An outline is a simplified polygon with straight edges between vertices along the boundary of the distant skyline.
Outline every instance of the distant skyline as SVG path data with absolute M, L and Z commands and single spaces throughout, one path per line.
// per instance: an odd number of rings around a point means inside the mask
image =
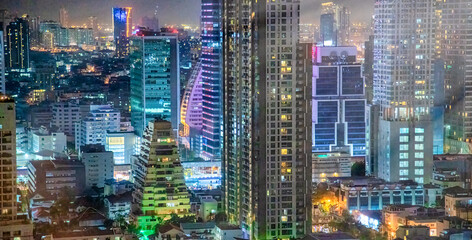
M 40 16 L 42 20 L 59 20 L 59 9 L 64 6 L 69 14 L 70 24 L 75 25 L 86 23 L 89 16 L 97 16 L 99 23 L 104 24 L 111 24 L 111 8 L 117 6 L 131 6 L 133 9 L 133 22 L 138 24 L 142 16 L 153 16 L 157 3 L 159 6 L 159 19 L 161 24 L 189 24 L 198 25 L 200 16 L 200 0 L 97 0 L 12 0 L 0 0 L 0 7 L 8 10 L 20 16 L 27 13 L 33 16 Z M 369 22 L 372 17 L 373 9 L 375 0 L 338 0 L 350 8 L 352 12 L 352 22 L 358 21 Z M 302 4 L 301 11 L 301 23 L 318 23 L 320 14 L 320 5 L 323 0 L 301 0 Z

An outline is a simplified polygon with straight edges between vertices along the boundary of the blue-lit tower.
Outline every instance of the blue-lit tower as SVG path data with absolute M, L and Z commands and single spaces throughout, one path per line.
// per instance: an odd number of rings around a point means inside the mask
M 317 47 L 315 53 L 315 60 L 313 90 L 313 152 L 329 152 L 333 151 L 350 153 L 353 156 L 365 156 L 366 152 L 366 99 L 364 81 L 361 64 L 356 63 L 356 58 L 357 52 L 355 47 Z
M 148 123 L 156 118 L 170 121 L 175 132 L 177 132 L 180 120 L 180 84 L 178 39 L 176 35 L 160 35 L 158 36 L 134 36 L 130 38 L 130 92 L 131 114 L 131 122 L 136 134 L 141 137 Z
M 221 155 L 221 141 L 222 89 L 222 48 L 221 25 L 221 18 L 222 0 L 202 0 L 201 10 L 202 44 L 201 63 L 202 61 L 202 119 L 202 158 L 207 160 L 219 159 Z
M 118 7 L 116 8 L 112 8 L 113 35 L 116 48 L 116 56 L 121 57 L 128 55 L 129 51 L 129 38 L 132 34 L 132 20 L 131 13 L 132 7 Z

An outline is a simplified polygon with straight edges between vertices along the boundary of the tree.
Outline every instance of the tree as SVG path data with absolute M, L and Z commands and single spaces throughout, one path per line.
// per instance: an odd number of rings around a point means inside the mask
M 365 176 L 365 162 L 363 161 L 361 162 L 356 162 L 352 165 L 351 170 L 351 176 Z

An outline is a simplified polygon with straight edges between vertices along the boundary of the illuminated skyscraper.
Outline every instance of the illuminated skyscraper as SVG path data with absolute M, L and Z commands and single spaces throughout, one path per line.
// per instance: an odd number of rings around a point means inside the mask
M 374 49 L 374 62 L 373 73 L 374 93 L 373 102 L 380 106 L 380 115 L 378 135 L 378 176 L 388 181 L 394 181 L 411 179 L 419 183 L 429 183 L 432 177 L 433 149 L 433 128 L 432 109 L 434 105 L 435 44 L 436 18 L 436 2 L 429 0 L 409 0 L 403 1 L 377 0 L 375 6 Z
M 129 38 L 132 34 L 132 7 L 122 7 L 120 8 L 112 8 L 112 17 L 114 38 L 116 50 L 116 56 L 121 57 L 128 55 L 129 51 Z
M 167 36 L 162 35 L 158 36 L 136 36 L 131 38 L 130 43 L 130 47 L 131 51 L 130 58 L 131 67 L 130 72 L 130 91 L 131 113 L 131 122 L 138 136 L 142 136 L 147 123 L 151 120 L 157 117 L 170 121 L 174 130 L 177 132 L 180 121 L 180 98 L 179 53 L 177 36 L 171 35 Z
M 224 98 L 223 96 L 224 145 L 222 157 L 224 202 L 224 210 L 230 222 L 241 226 L 246 233 L 255 239 L 277 239 L 302 238 L 311 231 L 311 118 L 312 44 L 299 44 L 298 39 L 300 8 L 300 0 L 287 1 L 283 0 L 261 1 L 225 0 L 223 10 L 223 66 Z
M 316 47 L 313 87 L 313 152 L 329 152 L 333 151 L 349 153 L 352 156 L 365 156 L 366 152 L 366 103 L 364 83 L 364 78 L 362 75 L 362 64 L 356 63 L 357 47 Z
M 25 70 L 29 68 L 29 58 L 30 48 L 29 31 L 28 20 L 25 18 L 18 18 L 13 21 L 7 26 L 7 35 L 5 53 L 6 58 L 5 63 L 6 69 L 10 70 L 11 69 L 21 70 Z
M 203 118 L 202 125 L 203 140 L 202 147 L 202 157 L 207 160 L 212 159 L 219 159 L 221 155 L 221 133 L 222 93 L 222 55 L 221 16 L 222 0 L 202 0 L 201 12 L 202 42 L 201 67 L 202 65 L 202 114 Z
M 190 210 L 190 198 L 185 184 L 183 168 L 180 162 L 178 149 L 172 125 L 169 121 L 157 120 L 150 121 L 144 133 L 140 155 L 133 156 L 133 171 L 134 179 L 133 204 L 131 212 L 132 218 L 138 226 L 142 228 L 144 234 L 147 235 L 154 233 L 155 227 L 161 220 L 166 220 L 170 218 L 172 214 L 176 214 L 180 217 L 191 215 Z
M 0 197 L 0 229 L 3 239 L 13 239 L 17 237 L 19 239 L 33 239 L 33 224 L 25 224 L 25 220 L 18 219 L 17 212 L 18 207 L 17 196 L 17 181 L 16 148 L 16 124 L 15 103 L 14 99 L 8 97 L 0 93 L 0 122 L 0 184 L 1 188 Z

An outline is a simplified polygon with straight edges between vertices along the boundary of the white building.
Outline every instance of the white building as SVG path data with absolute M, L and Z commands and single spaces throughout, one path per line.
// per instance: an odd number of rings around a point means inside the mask
M 326 181 L 328 177 L 351 177 L 351 166 L 352 168 L 351 158 L 350 154 L 346 154 L 333 152 L 331 153 L 312 153 L 312 161 L 312 181 L 318 183 Z
M 104 145 L 95 144 L 93 145 L 88 145 L 82 146 L 81 151 L 81 160 L 85 167 L 85 172 L 86 186 L 87 188 L 95 186 L 98 187 L 105 187 L 105 180 L 113 178 L 114 171 L 113 153 L 109 151 L 105 151 Z
M 131 164 L 131 157 L 135 152 L 135 147 L 136 137 L 133 132 L 107 132 L 106 136 L 105 149 L 113 152 L 114 162 L 116 165 L 120 165 Z
M 37 153 L 44 150 L 49 150 L 55 152 L 64 152 L 67 148 L 67 137 L 64 132 L 60 132 L 55 130 L 48 130 L 46 127 L 42 126 L 38 129 L 31 129 L 28 133 L 28 145 L 29 151 L 34 152 L 32 153 Z
M 215 240 L 234 240 L 235 238 L 239 238 L 246 239 L 243 234 L 243 231 L 238 226 L 234 225 L 221 224 L 217 224 L 215 227 L 213 232 Z
M 132 199 L 132 192 L 130 191 L 120 195 L 113 195 L 106 197 L 104 201 L 106 210 L 107 210 L 107 217 L 110 219 L 116 220 L 117 218 L 122 217 L 127 221 L 131 207 Z
M 105 146 L 106 142 L 106 136 L 107 132 L 116 132 L 120 131 L 120 112 L 114 109 L 108 105 L 90 105 L 90 109 L 88 114 L 81 121 L 76 124 L 76 129 L 75 142 L 77 151 L 82 146 L 89 144 L 100 144 Z
M 71 100 L 71 101 L 60 102 L 52 104 L 52 108 L 53 116 L 51 124 L 52 128 L 54 126 L 58 127 L 60 131 L 64 132 L 68 137 L 70 139 L 74 139 L 75 133 L 75 123 L 80 121 L 81 117 L 80 114 L 80 109 L 78 101 Z

